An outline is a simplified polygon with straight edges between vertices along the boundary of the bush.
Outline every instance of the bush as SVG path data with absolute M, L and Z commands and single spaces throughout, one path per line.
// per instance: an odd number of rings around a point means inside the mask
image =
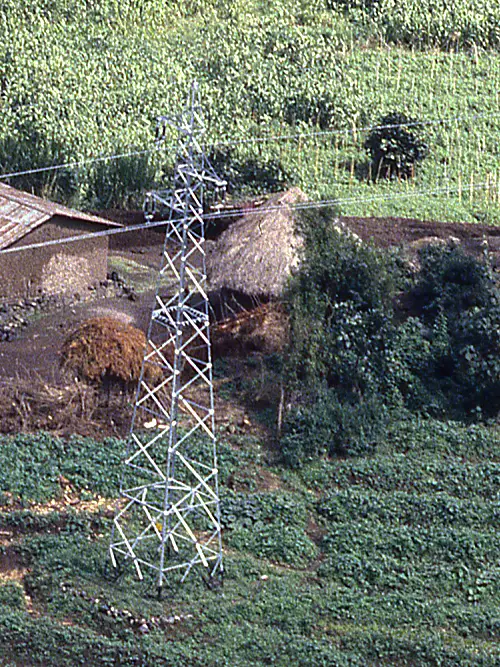
M 384 116 L 378 122 L 378 127 L 373 129 L 366 140 L 364 146 L 372 161 L 372 170 L 374 181 L 380 177 L 404 179 L 413 177 L 416 163 L 424 159 L 429 151 L 428 146 L 422 138 L 418 136 L 418 128 L 408 126 L 417 121 L 401 113 L 395 112 Z
M 355 236 L 335 225 L 332 212 L 324 212 L 319 215 L 302 214 L 301 229 L 305 242 L 303 268 L 291 285 L 288 297 L 291 326 L 291 345 L 286 366 L 292 378 L 317 389 L 334 386 L 363 394 L 375 388 L 384 355 L 384 331 L 389 327 L 393 316 L 392 296 L 401 280 L 401 274 L 393 257 L 382 251 L 362 243 Z
M 295 466 L 324 455 L 353 455 L 371 452 L 376 447 L 391 412 L 403 408 L 442 418 L 467 419 L 496 415 L 500 409 L 500 293 L 489 266 L 453 247 L 431 246 L 420 252 L 421 269 L 413 282 L 407 278 L 396 255 L 363 244 L 346 230 L 339 232 L 331 214 L 301 220 L 305 243 L 302 269 L 291 284 L 288 295 L 291 332 L 285 367 L 290 392 L 291 406 L 285 419 L 281 444 L 283 457 L 289 465 Z M 395 317 L 394 296 L 401 289 L 409 291 L 413 317 Z
M 464 409 L 482 413 L 486 416 L 495 416 L 500 409 L 500 302 L 489 308 L 475 308 L 464 314 L 453 333 L 457 359 L 456 366 L 457 381 L 463 388 L 462 392 Z
M 416 283 L 410 294 L 415 308 L 427 323 L 434 323 L 440 313 L 446 313 L 447 317 L 457 320 L 466 310 L 477 307 L 482 308 L 486 307 L 497 299 L 498 291 L 490 267 L 467 254 L 459 247 L 432 244 L 420 249 L 419 258 L 421 266 Z
M 278 160 L 272 159 L 267 160 L 260 158 L 251 157 L 243 158 L 235 154 L 234 150 L 228 147 L 220 147 L 212 150 L 209 156 L 210 162 L 219 176 L 227 181 L 227 189 L 229 193 L 237 195 L 278 192 L 284 189 L 290 177 Z
M 497 414 L 500 408 L 500 292 L 495 282 L 489 265 L 467 255 L 459 248 L 430 246 L 421 252 L 421 270 L 412 293 L 414 303 L 428 327 L 428 338 L 432 347 L 433 367 L 427 369 L 427 381 L 447 392 L 447 412 L 459 417 L 472 410 L 491 416 Z
M 374 396 L 362 400 L 354 396 L 341 398 L 335 391 L 331 390 L 318 399 L 309 406 L 300 406 L 291 411 L 285 422 L 281 443 L 283 459 L 293 468 L 324 455 L 359 455 L 373 452 L 384 432 L 388 419 L 388 410 L 383 401 Z

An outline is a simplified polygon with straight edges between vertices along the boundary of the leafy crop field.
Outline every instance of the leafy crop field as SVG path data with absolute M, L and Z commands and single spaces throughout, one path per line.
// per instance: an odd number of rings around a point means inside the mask
M 278 183 L 299 184 L 313 198 L 335 198 L 342 213 L 354 215 L 400 215 L 429 219 L 498 222 L 500 208 L 499 135 L 498 96 L 500 76 L 498 9 L 495 2 L 455 2 L 452 10 L 444 0 L 397 3 L 392 0 L 348 3 L 334 0 L 223 3 L 212 0 L 182 1 L 177 3 L 104 1 L 91 8 L 81 0 L 36 1 L 3 3 L 0 15 L 0 65 L 2 126 L 0 130 L 0 172 L 5 173 L 117 153 L 153 149 L 154 121 L 159 114 L 175 114 L 181 109 L 191 81 L 198 79 L 209 130 L 207 144 L 217 146 L 228 163 L 236 163 L 254 174 L 247 184 L 250 191 L 269 189 L 269 172 Z M 165 150 L 12 178 L 11 183 L 80 205 L 99 207 L 130 204 L 171 170 L 176 137 L 168 135 Z M 405 112 L 419 121 L 435 121 L 423 127 L 431 152 L 412 182 L 371 183 L 362 128 L 376 124 L 383 115 L 393 111 Z
M 259 412 L 248 409 L 251 425 L 226 416 L 218 426 L 225 575 L 223 586 L 211 588 L 193 575 L 181 588 L 170 584 L 159 601 L 151 581 L 137 582 L 131 568 L 115 581 L 105 563 L 126 443 L 118 439 L 58 438 L 43 432 L 0 438 L 0 666 L 116 665 L 181 667 L 396 666 L 494 667 L 500 663 L 500 435 L 498 423 L 465 424 L 398 412 L 397 420 L 385 425 L 383 444 L 358 458 L 320 456 L 296 470 L 281 465 L 268 406 Z M 0 8 L 0 174 L 11 184 L 85 209 L 138 205 L 146 192 L 171 176 L 177 138 L 169 131 L 160 150 L 153 145 L 156 116 L 180 112 L 192 81 L 197 79 L 207 123 L 207 147 L 218 169 L 230 179 L 234 198 L 299 185 L 311 198 L 328 200 L 342 214 L 498 224 L 500 220 L 500 26 L 498 0 L 273 0 L 180 0 L 172 4 L 158 0 L 4 0 Z M 414 179 L 375 179 L 364 144 L 372 127 L 390 113 L 404 114 L 414 119 L 430 154 L 416 166 Z M 243 411 L 244 381 L 233 382 L 226 363 L 217 370 L 220 396 Z M 133 274 L 145 290 L 149 272 L 118 255 L 111 268 Z
M 374 457 L 317 461 L 296 472 L 277 466 L 263 438 L 228 424 L 219 429 L 226 574 L 223 586 L 210 591 L 194 576 L 181 588 L 172 587 L 160 603 L 147 583 L 137 582 L 131 570 L 115 583 L 107 577 L 104 564 L 124 442 L 111 439 L 102 442 L 74 438 L 66 443 L 43 434 L 2 439 L 0 446 L 0 640 L 2 665 L 152 665 L 329 665 L 497 665 L 500 659 L 499 513 L 500 493 L 500 441 L 497 427 L 465 426 L 411 417 L 390 427 L 385 447 Z M 138 630 L 144 622 L 149 632 Z

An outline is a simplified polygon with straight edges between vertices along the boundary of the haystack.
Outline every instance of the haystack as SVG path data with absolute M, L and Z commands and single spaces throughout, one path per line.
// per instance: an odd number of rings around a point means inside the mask
M 261 206 L 262 210 L 256 209 L 249 211 L 220 235 L 207 257 L 207 272 L 211 290 L 230 290 L 258 298 L 265 297 L 277 298 L 281 296 L 289 278 L 299 265 L 299 252 L 303 242 L 296 230 L 296 212 L 293 205 L 308 201 L 306 195 L 298 188 L 294 187 L 286 192 L 273 195 Z
M 105 381 L 115 381 L 127 386 L 137 384 L 140 376 L 146 344 L 146 338 L 143 332 L 129 324 L 109 317 L 96 317 L 88 320 L 71 333 L 64 343 L 61 352 L 61 366 L 64 371 L 71 371 L 81 379 L 93 383 L 99 383 Z M 155 382 L 161 378 L 163 373 L 161 368 L 153 363 L 147 362 L 144 371 L 145 379 Z

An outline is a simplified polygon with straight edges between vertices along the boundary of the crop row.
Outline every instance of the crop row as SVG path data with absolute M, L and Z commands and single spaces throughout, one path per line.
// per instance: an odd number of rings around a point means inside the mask
M 96 494 L 107 497 L 117 496 L 123 471 L 122 463 L 126 450 L 126 441 L 113 438 L 108 438 L 101 442 L 91 438 L 73 437 L 66 440 L 41 432 L 36 434 L 22 434 L 0 437 L 0 507 L 33 502 L 43 502 L 62 496 L 65 484 L 79 493 L 83 499 L 90 499 Z M 218 447 L 218 462 L 221 479 L 225 484 L 230 475 L 243 466 L 250 472 L 259 460 L 259 451 L 237 451 L 224 441 Z M 190 455 L 194 457 L 201 455 L 208 442 L 201 440 L 192 443 Z
M 302 3 L 284 3 L 283 11 L 270 7 L 264 10 L 259 2 L 237 3 L 228 8 L 212 2 L 182 3 L 176 7 L 157 2 L 119 7 L 110 0 L 92 11 L 82 2 L 54 2 L 49 9 L 42 0 L 34 3 L 5 3 L 0 28 L 0 63 L 2 127 L 0 131 L 0 162 L 3 173 L 138 148 L 152 147 L 153 125 L 158 114 L 176 114 L 183 105 L 191 79 L 198 78 L 209 127 L 208 143 L 231 144 L 231 156 L 239 165 L 256 167 L 252 188 L 269 189 L 269 167 L 278 165 L 282 181 L 300 184 L 312 197 L 361 198 L 398 194 L 400 199 L 343 204 L 343 213 L 401 213 L 467 220 L 497 220 L 499 216 L 498 118 L 475 118 L 476 114 L 497 113 L 500 84 L 500 61 L 497 52 L 431 52 L 373 46 L 371 30 L 388 35 L 384 22 L 393 20 L 406 35 L 413 24 L 419 36 L 450 13 L 445 8 L 442 13 L 431 0 L 422 4 L 382 2 L 374 15 L 342 13 L 343 3 L 318 1 L 305 8 Z M 167 135 L 165 151 L 13 179 L 11 184 L 28 187 L 77 203 L 101 207 L 130 201 L 159 181 L 172 167 L 176 134 Z M 461 120 L 426 127 L 432 153 L 411 184 L 374 184 L 369 181 L 369 167 L 362 144 L 366 134 L 355 129 L 376 123 L 382 114 L 399 109 L 420 120 L 457 117 Z M 448 35 L 472 23 L 489 31 L 490 2 L 471 10 L 464 1 L 447 24 Z M 281 141 L 262 141 L 262 135 L 288 135 L 332 128 L 347 133 Z M 432 199 L 408 195 L 443 185 L 450 190 Z M 354 38 L 364 32 L 370 48 L 359 48 Z
M 405 491 L 396 491 L 385 493 L 376 490 L 353 486 L 351 488 L 328 492 L 318 503 L 318 511 L 320 515 L 335 523 L 348 523 L 352 521 L 369 520 L 416 527 L 434 525 L 451 526 L 467 528 L 500 528 L 500 501 L 483 497 L 469 497 L 462 499 L 440 492 L 423 494 L 409 493 Z
M 304 472 L 305 479 L 317 488 L 333 487 L 344 488 L 352 486 L 383 492 L 404 491 L 418 494 L 429 493 L 442 493 L 463 500 L 479 498 L 497 504 L 500 497 L 500 472 L 498 464 L 494 462 L 482 462 L 478 463 L 464 462 L 458 458 L 451 458 L 444 461 L 431 454 L 425 455 L 400 455 L 382 456 L 372 459 L 360 459 L 338 462 L 335 466 L 318 464 Z

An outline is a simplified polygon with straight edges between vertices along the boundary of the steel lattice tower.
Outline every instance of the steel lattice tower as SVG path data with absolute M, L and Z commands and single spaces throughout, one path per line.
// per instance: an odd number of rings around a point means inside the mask
M 197 100 L 197 85 L 193 84 L 187 108 L 175 122 L 163 117 L 159 121 L 157 140 L 162 142 L 168 123 L 178 129 L 179 139 L 173 191 L 150 192 L 145 203 L 146 218 L 151 220 L 155 213 L 168 211 L 167 229 L 145 356 L 134 409 L 118 507 L 115 514 L 109 553 L 114 568 L 129 561 L 133 562 L 140 580 L 148 569 L 157 579 L 160 592 L 168 574 L 179 573 L 183 582 L 194 566 L 200 565 L 211 578 L 223 571 L 211 351 L 209 332 L 209 308 L 206 273 L 203 198 L 206 187 L 224 189 L 225 183 L 215 173 L 204 153 L 200 142 L 204 131 L 203 118 Z M 162 286 L 167 278 L 170 282 L 168 293 L 162 295 Z

